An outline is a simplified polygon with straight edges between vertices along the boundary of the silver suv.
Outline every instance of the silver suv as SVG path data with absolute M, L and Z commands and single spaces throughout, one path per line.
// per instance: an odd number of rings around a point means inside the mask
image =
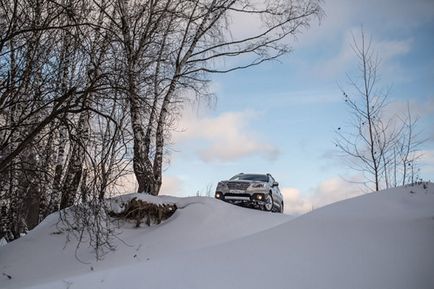
M 279 185 L 270 174 L 249 174 L 241 173 L 236 175 L 229 180 L 219 182 L 216 189 L 215 198 L 222 200 L 229 203 L 255 208 L 267 211 L 279 212 L 283 213 L 284 208 L 283 197 L 279 189 Z

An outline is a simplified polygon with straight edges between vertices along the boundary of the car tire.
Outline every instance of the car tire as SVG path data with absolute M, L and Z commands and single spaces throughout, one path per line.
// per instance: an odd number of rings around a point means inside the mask
M 282 201 L 280 209 L 280 213 L 284 213 L 284 204 Z
M 271 194 L 267 194 L 265 198 L 266 203 L 263 207 L 264 211 L 272 211 L 274 207 L 274 202 L 273 198 Z

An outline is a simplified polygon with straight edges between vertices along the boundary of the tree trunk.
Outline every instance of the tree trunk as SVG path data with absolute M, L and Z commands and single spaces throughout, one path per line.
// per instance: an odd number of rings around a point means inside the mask
M 80 115 L 78 123 L 77 133 L 75 141 L 73 143 L 73 147 L 71 153 L 71 157 L 66 171 L 62 189 L 62 194 L 60 204 L 60 210 L 65 208 L 73 205 L 76 198 L 77 193 L 81 179 L 82 175 L 87 143 L 89 138 L 89 124 L 90 114 L 89 110 L 84 110 Z M 87 98 L 84 102 L 83 107 L 87 108 L 89 104 L 89 99 Z

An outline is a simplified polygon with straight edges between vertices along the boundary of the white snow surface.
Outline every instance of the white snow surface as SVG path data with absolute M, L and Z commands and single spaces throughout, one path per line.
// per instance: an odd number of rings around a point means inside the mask
M 296 218 L 280 214 L 262 212 L 233 206 L 211 198 L 201 197 L 184 198 L 160 197 L 151 199 L 142 195 L 132 194 L 124 197 L 124 201 L 133 197 L 145 198 L 149 201 L 160 203 L 177 203 L 178 209 L 174 215 L 162 224 L 149 227 L 134 228 L 133 224 L 122 225 L 116 250 L 107 254 L 102 261 L 96 261 L 92 249 L 83 246 L 77 252 L 74 238 L 65 244 L 65 234 L 56 234 L 57 215 L 53 214 L 27 235 L 0 248 L 0 288 L 31 288 L 38 289 L 77 288 L 132 289 L 136 288 L 195 289 L 218 288 L 285 288 L 346 289 L 350 288 L 407 289 L 433 289 L 434 283 L 434 184 L 428 184 L 403 187 L 367 194 L 327 206 Z

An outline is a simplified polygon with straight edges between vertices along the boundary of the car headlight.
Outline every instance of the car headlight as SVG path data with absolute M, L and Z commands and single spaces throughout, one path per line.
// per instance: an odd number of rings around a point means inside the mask
M 215 194 L 215 198 L 220 199 L 222 198 L 222 193 L 220 192 L 216 192 Z
M 254 188 L 264 188 L 265 186 L 265 184 L 259 183 L 257 184 L 252 184 L 251 187 Z

